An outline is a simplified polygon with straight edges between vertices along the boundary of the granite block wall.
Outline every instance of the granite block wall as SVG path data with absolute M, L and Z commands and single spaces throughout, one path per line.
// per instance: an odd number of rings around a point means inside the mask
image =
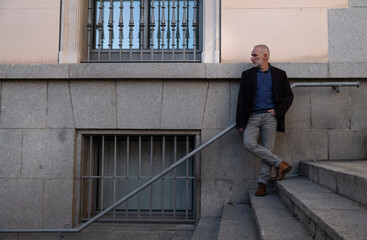
M 136 81 L 117 79 L 115 80 L 35 80 L 1 81 L 0 142 L 0 210 L 2 214 L 0 221 L 0 227 L 54 227 L 61 228 L 68 224 L 78 223 L 78 209 L 80 189 L 80 135 L 77 131 L 82 129 L 105 130 L 160 130 L 200 130 L 202 144 L 234 122 L 235 117 L 238 87 L 238 79 L 157 80 L 140 80 Z M 294 165 L 293 173 L 297 173 L 299 160 L 351 159 L 367 159 L 367 106 L 365 101 L 367 94 L 367 81 L 361 78 L 361 88 L 343 87 L 338 94 L 331 87 L 323 88 L 294 88 L 295 100 L 286 118 L 287 129 L 285 134 L 278 133 L 275 152 Z M 211 217 L 220 216 L 223 204 L 227 202 L 247 202 L 247 189 L 256 187 L 256 182 L 260 161 L 244 150 L 242 143 L 242 134 L 234 130 L 203 151 L 200 156 L 201 174 L 199 181 L 201 185 L 200 210 L 202 216 Z
M 59 83 L 52 81 L 1 81 L 0 140 L 0 190 L 0 211 L 2 216 L 0 220 L 0 228 L 22 228 L 63 227 L 67 224 L 71 224 L 73 205 L 74 159 L 74 143 L 75 131 L 72 119 L 73 115 L 70 110 L 71 106 L 70 98 L 62 98 L 67 90 L 66 97 L 70 96 L 67 82 L 60 83 L 61 87 L 57 87 Z

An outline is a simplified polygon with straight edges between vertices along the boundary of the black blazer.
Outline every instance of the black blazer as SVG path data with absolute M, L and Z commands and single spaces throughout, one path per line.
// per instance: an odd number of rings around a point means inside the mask
M 285 132 L 285 115 L 291 105 L 293 101 L 293 94 L 285 71 L 271 66 L 272 82 L 274 103 L 275 105 L 275 111 L 278 124 L 277 127 L 277 131 L 281 132 Z M 243 72 L 240 83 L 240 87 L 238 97 L 237 107 L 236 122 L 237 128 L 241 128 L 245 129 L 249 118 L 252 113 L 252 109 L 254 104 L 257 85 L 257 69 L 258 68 L 254 67 L 250 69 Z

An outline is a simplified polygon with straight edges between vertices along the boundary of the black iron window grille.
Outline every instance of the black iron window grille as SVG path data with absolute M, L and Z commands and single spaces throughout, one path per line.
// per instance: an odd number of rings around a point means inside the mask
M 190 152 L 195 149 L 195 135 L 83 135 L 82 160 L 82 170 L 81 219 L 85 221 L 90 219 L 135 189 L 143 184 Z M 100 221 L 155 221 L 194 222 L 195 218 L 195 156 L 184 163 L 138 194 L 103 217 Z
M 197 0 L 89 0 L 88 13 L 88 22 L 87 26 L 88 34 L 88 51 L 87 62 L 112 62 L 151 61 L 174 62 L 200 62 L 201 56 L 201 42 L 199 9 L 201 8 L 201 1 Z

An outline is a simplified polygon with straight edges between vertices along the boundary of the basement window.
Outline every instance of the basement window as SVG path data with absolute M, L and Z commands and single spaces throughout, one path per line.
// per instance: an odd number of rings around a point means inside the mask
M 192 151 L 195 147 L 197 135 L 193 134 L 177 134 L 173 135 L 153 134 L 144 135 L 136 134 L 82 134 L 82 173 L 81 196 L 81 218 L 83 222 L 88 220 L 125 196 Z M 195 156 L 184 163 L 103 217 L 101 221 L 168 221 L 191 222 L 195 221 Z

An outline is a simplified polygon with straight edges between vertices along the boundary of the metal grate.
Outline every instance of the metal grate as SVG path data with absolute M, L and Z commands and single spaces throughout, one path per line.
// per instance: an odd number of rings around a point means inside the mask
M 83 135 L 82 168 L 82 197 L 81 217 L 82 221 L 87 221 L 135 189 L 151 179 L 160 172 L 190 152 L 195 148 L 195 135 Z M 103 217 L 100 221 L 168 221 L 191 222 L 195 221 L 195 158 L 193 157 L 185 163 L 162 178 Z
M 141 62 L 147 61 L 174 62 L 200 62 L 199 39 L 199 19 L 198 14 L 199 0 L 89 0 L 88 13 L 88 22 L 87 26 L 88 34 L 88 51 L 87 62 L 132 62 L 136 61 Z

